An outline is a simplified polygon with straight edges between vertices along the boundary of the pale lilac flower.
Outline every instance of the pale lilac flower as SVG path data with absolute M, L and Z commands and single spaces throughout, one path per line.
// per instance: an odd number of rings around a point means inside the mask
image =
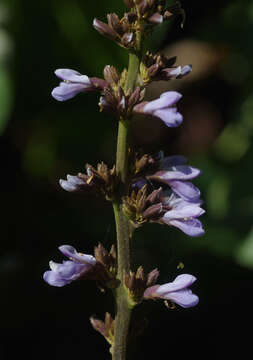
M 69 192 L 74 192 L 78 191 L 83 190 L 87 187 L 87 183 L 82 178 L 77 175 L 67 175 L 67 180 L 61 179 L 59 181 L 61 187 L 65 190 Z
M 161 78 L 164 80 L 169 80 L 174 78 L 179 79 L 189 74 L 192 70 L 192 66 L 190 65 L 185 65 L 184 67 L 180 66 L 173 68 L 166 68 L 161 71 Z
M 187 201 L 199 201 L 200 196 L 200 192 L 198 188 L 188 181 L 197 177 L 201 174 L 200 170 L 189 165 L 185 165 L 186 159 L 182 156 L 170 156 L 168 157 L 162 157 L 157 163 L 157 170 L 151 175 L 146 176 L 148 179 L 153 180 L 164 183 L 170 186 L 174 193 L 181 197 Z
M 184 274 L 177 276 L 173 282 L 167 283 L 163 285 L 155 285 L 147 288 L 144 293 L 144 298 L 149 299 L 155 299 L 159 298 L 172 301 L 172 302 L 177 304 L 184 308 L 192 307 L 198 304 L 199 300 L 198 296 L 192 293 L 192 292 L 189 288 L 196 280 L 195 276 L 188 274 Z
M 58 87 L 54 88 L 51 95 L 58 101 L 64 101 L 72 98 L 81 92 L 87 92 L 96 90 L 94 85 L 88 76 L 80 74 L 80 73 L 74 70 L 68 69 L 57 69 L 55 72 L 56 76 L 63 80 Z
M 174 226 L 178 228 L 186 234 L 190 236 L 195 237 L 200 236 L 204 234 L 204 230 L 201 222 L 197 218 L 206 212 L 200 206 L 202 201 L 196 202 L 188 202 L 173 193 L 166 196 L 166 192 L 165 190 L 162 200 L 163 209 L 167 210 L 159 220 L 159 222 L 169 225 Z
M 72 246 L 68 245 L 63 245 L 58 248 L 63 254 L 70 259 L 61 263 L 63 264 L 55 263 L 54 261 L 50 261 L 49 264 L 51 270 L 44 272 L 43 278 L 49 285 L 54 286 L 61 287 L 72 282 L 72 281 L 76 280 L 80 278 L 95 266 L 97 260 L 93 256 L 79 253 Z
M 134 107 L 134 112 L 139 113 L 150 115 L 160 118 L 168 127 L 177 127 L 182 123 L 183 119 L 182 115 L 177 111 L 176 104 L 181 98 L 183 96 L 179 93 L 174 91 L 169 91 L 161 94 L 160 98 L 149 102 L 146 101 L 142 102 Z

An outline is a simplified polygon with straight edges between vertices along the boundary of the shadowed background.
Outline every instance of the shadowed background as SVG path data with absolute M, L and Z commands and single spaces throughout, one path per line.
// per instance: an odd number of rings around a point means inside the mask
M 92 329 L 88 319 L 92 314 L 103 319 L 105 311 L 113 311 L 110 293 L 102 294 L 92 282 L 76 282 L 63 288 L 54 288 L 43 282 L 42 275 L 51 259 L 60 262 L 63 258 L 56 247 L 69 243 L 84 253 L 92 253 L 94 247 L 99 241 L 108 247 L 115 241 L 113 214 L 109 203 L 89 196 L 84 197 L 68 193 L 59 188 L 58 179 L 83 170 L 86 161 L 93 165 L 102 160 L 112 166 L 116 147 L 117 122 L 114 118 L 98 111 L 98 96 L 93 94 L 82 95 L 60 104 L 49 95 L 58 82 L 53 71 L 58 68 L 72 68 L 90 76 L 102 76 L 104 66 L 108 64 L 118 66 L 121 71 L 127 64 L 127 52 L 103 37 L 92 28 L 93 17 L 104 20 L 107 12 L 124 13 L 122 1 L 62 0 L 31 1 L 27 0 L 1 0 L 0 5 L 0 107 L 1 191 L 0 312 L 0 357 L 4 360 L 25 356 L 26 359 L 58 357 L 62 359 L 81 358 L 109 359 L 108 347 L 103 338 Z M 182 272 L 194 274 L 198 279 L 192 290 L 201 297 L 197 308 L 168 310 L 162 303 L 148 302 L 136 310 L 137 328 L 147 325 L 140 337 L 132 358 L 176 357 L 180 359 L 191 354 L 199 359 L 207 354 L 220 357 L 238 351 L 242 357 L 250 347 L 251 336 L 246 330 L 247 322 L 251 323 L 253 294 L 253 240 L 252 145 L 253 121 L 252 57 L 253 3 L 247 0 L 215 1 L 181 1 L 187 15 L 184 30 L 180 28 L 180 18 L 157 28 L 148 44 L 149 48 L 178 58 L 177 65 L 193 64 L 193 73 L 184 79 L 152 84 L 148 90 L 147 98 L 154 99 L 163 91 L 170 89 L 179 90 L 184 96 L 178 107 L 184 116 L 184 123 L 180 128 L 170 129 L 157 119 L 136 119 L 134 136 L 137 144 L 146 151 L 164 150 L 166 155 L 185 154 L 191 164 L 203 170 L 203 175 L 195 182 L 201 190 L 207 213 L 202 217 L 207 234 L 200 238 L 190 238 L 173 228 L 152 224 L 137 230 L 132 246 L 135 254 L 133 268 L 142 263 L 147 272 L 158 266 L 160 270 L 159 283 L 170 281 Z M 180 262 L 184 263 L 184 269 L 177 268 Z

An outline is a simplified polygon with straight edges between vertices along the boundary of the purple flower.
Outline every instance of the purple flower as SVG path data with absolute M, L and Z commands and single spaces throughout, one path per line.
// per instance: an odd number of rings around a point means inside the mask
M 52 92 L 52 96 L 59 101 L 65 101 L 72 98 L 81 92 L 87 92 L 96 90 L 96 88 L 88 76 L 80 74 L 80 73 L 74 70 L 68 69 L 57 69 L 55 72 L 56 76 L 63 80 L 58 87 L 54 88 Z
M 78 191 L 85 190 L 87 186 L 87 184 L 80 176 L 76 175 L 67 175 L 67 180 L 61 179 L 59 181 L 61 187 L 65 190 L 69 192 L 74 192 Z
M 169 127 L 177 127 L 182 123 L 183 119 L 182 115 L 177 111 L 175 104 L 180 100 L 182 96 L 180 93 L 173 91 L 169 91 L 161 94 L 160 98 L 149 102 L 146 101 L 142 102 L 134 107 L 135 112 L 154 116 L 159 118 Z
M 43 278 L 49 285 L 54 286 L 61 287 L 72 282 L 72 281 L 76 280 L 80 278 L 92 268 L 96 264 L 96 260 L 93 256 L 79 253 L 71 246 L 67 245 L 63 245 L 58 248 L 63 254 L 69 258 L 69 260 L 63 261 L 61 265 L 50 260 L 49 265 L 51 270 L 44 272 Z
M 190 65 L 185 65 L 184 67 L 180 66 L 173 68 L 166 68 L 161 71 L 161 78 L 164 80 L 169 80 L 174 78 L 178 79 L 182 78 L 187 75 L 192 71 L 192 66 Z
M 199 300 L 198 296 L 192 293 L 192 292 L 188 287 L 192 285 L 196 281 L 196 277 L 192 275 L 187 274 L 183 274 L 176 277 L 176 278 L 173 282 L 167 283 L 163 285 L 155 285 L 147 288 L 144 293 L 144 298 L 149 299 L 154 299 L 159 298 L 172 301 L 172 302 L 177 304 L 184 308 L 192 307 L 198 304 Z
M 189 165 L 185 165 L 186 159 L 182 156 L 171 156 L 169 157 L 162 158 L 157 162 L 158 169 L 151 175 L 147 176 L 148 179 L 153 180 L 164 183 L 170 186 L 174 193 L 183 198 L 184 200 L 189 201 L 198 202 L 200 197 L 200 190 L 187 180 L 191 180 L 197 177 L 201 174 L 200 170 Z
M 204 234 L 204 230 L 201 222 L 197 218 L 206 212 L 200 206 L 202 202 L 188 202 L 173 193 L 167 196 L 165 191 L 165 196 L 163 195 L 162 201 L 163 209 L 168 209 L 160 219 L 159 222 L 164 223 L 168 225 L 175 226 L 188 235 L 194 237 L 200 236 Z

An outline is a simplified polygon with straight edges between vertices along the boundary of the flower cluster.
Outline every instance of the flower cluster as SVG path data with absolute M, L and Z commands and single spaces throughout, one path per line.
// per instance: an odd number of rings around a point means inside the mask
M 60 264 L 53 261 L 49 262 L 50 270 L 45 272 L 43 276 L 44 280 L 51 286 L 62 287 L 76 280 L 83 279 L 92 279 L 111 286 L 116 275 L 115 266 L 115 258 L 116 258 L 114 246 L 109 254 L 100 243 L 95 249 L 95 256 L 78 253 L 75 248 L 69 245 L 63 245 L 58 248 L 70 260 L 65 260 Z M 191 292 L 188 288 L 196 279 L 194 276 L 185 274 L 178 276 L 173 282 L 162 285 L 155 285 L 160 272 L 156 268 L 145 277 L 142 266 L 135 273 L 131 272 L 125 276 L 125 286 L 129 291 L 130 299 L 130 303 L 135 304 L 140 302 L 144 299 L 155 299 L 159 298 L 169 300 L 183 307 L 188 307 L 195 306 L 198 302 L 198 297 Z M 101 326 L 102 322 L 92 319 L 92 323 L 95 328 L 99 326 L 100 331 L 102 334 Z M 112 323 L 111 317 L 108 314 L 106 323 Z M 106 337 L 108 337 L 108 331 L 106 331 Z M 110 278 L 109 274 L 112 274 Z
M 184 21 L 184 12 L 179 2 L 166 8 L 164 0 L 125 0 L 125 2 L 130 11 L 124 14 L 124 16 L 120 19 L 118 15 L 114 13 L 110 14 L 107 14 L 107 23 L 101 21 L 95 18 L 93 22 L 93 26 L 99 33 L 115 42 L 119 45 L 127 49 L 136 47 L 138 42 L 138 33 L 140 33 L 140 27 L 144 34 L 149 32 L 154 26 L 162 23 L 163 21 L 168 20 L 174 16 L 182 15 Z
M 161 299 L 168 300 L 173 303 L 185 308 L 192 307 L 198 304 L 199 300 L 197 295 L 193 294 L 189 288 L 197 279 L 193 275 L 185 274 L 178 275 L 173 282 L 168 283 L 161 285 L 155 284 L 159 276 L 159 271 L 155 269 L 145 276 L 145 274 L 142 267 L 139 267 L 135 273 L 131 272 L 125 276 L 125 286 L 129 293 L 130 302 L 130 306 L 134 306 L 140 303 L 144 300 L 148 300 L 150 299 L 154 300 Z
M 205 212 L 201 207 L 200 190 L 189 181 L 200 175 L 200 170 L 185 164 L 186 160 L 183 156 L 178 156 L 164 157 L 160 153 L 160 159 L 156 160 L 144 155 L 143 160 L 136 161 L 140 168 L 136 171 L 138 176 L 138 171 L 142 174 L 133 179 L 131 194 L 124 199 L 124 212 L 136 227 L 148 221 L 175 226 L 185 233 L 190 236 L 200 236 L 205 234 L 201 223 L 197 218 Z M 142 167 L 146 169 L 142 172 Z
M 61 187 L 65 190 L 69 192 L 85 192 L 83 193 L 92 192 L 95 194 L 100 194 L 104 195 L 107 200 L 112 200 L 118 186 L 119 180 L 118 175 L 117 177 L 115 166 L 110 170 L 107 165 L 103 163 L 99 163 L 96 170 L 92 165 L 86 164 L 86 173 L 78 173 L 78 175 L 68 175 L 66 180 L 62 179 L 61 178 L 59 182 Z
M 73 281 L 81 279 L 88 279 L 95 280 L 103 286 L 112 286 L 112 281 L 115 277 L 116 265 L 116 254 L 113 246 L 109 254 L 100 243 L 95 249 L 95 256 L 85 254 L 77 252 L 75 248 L 69 245 L 63 245 L 58 248 L 69 260 L 65 260 L 60 264 L 50 260 L 49 264 L 50 270 L 44 273 L 43 278 L 48 284 L 52 286 L 61 287 L 71 283 Z
M 175 66 L 176 57 L 169 58 L 161 54 L 153 54 L 150 52 L 148 50 L 144 57 L 140 67 L 140 74 L 143 84 L 147 84 L 151 81 L 165 80 L 166 81 L 174 79 L 181 79 L 192 71 L 192 65 L 179 66 Z
M 123 87 L 126 75 L 124 71 L 121 76 L 113 66 L 105 66 L 104 73 L 105 80 L 98 78 L 90 78 L 86 75 L 82 75 L 74 70 L 68 69 L 58 69 L 55 73 L 62 81 L 59 86 L 53 89 L 52 96 L 59 101 L 64 101 L 72 98 L 79 93 L 95 92 L 96 91 L 101 93 L 99 104 L 101 110 L 106 110 L 118 115 L 118 117 L 124 116 L 126 117 L 130 117 L 132 113 L 139 113 L 152 116 L 160 119 L 169 127 L 174 127 L 178 126 L 182 123 L 183 117 L 177 110 L 176 104 L 180 100 L 182 96 L 180 93 L 173 91 L 169 91 L 161 94 L 160 98 L 149 102 L 143 100 L 145 93 L 145 89 L 141 90 L 141 87 L 137 87 L 133 92 L 124 93 Z M 174 74 L 182 73 L 182 71 L 186 74 L 187 71 L 183 71 L 180 66 L 180 70 L 174 69 Z

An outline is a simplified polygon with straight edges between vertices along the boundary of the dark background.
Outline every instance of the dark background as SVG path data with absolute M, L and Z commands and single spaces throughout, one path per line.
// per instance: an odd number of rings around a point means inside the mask
M 82 358 L 109 359 L 108 347 L 103 338 L 90 327 L 89 319 L 92 314 L 103 319 L 105 311 L 113 311 L 110 293 L 102 294 L 93 283 L 76 282 L 63 288 L 52 288 L 41 279 L 50 259 L 60 262 L 62 258 L 56 247 L 63 244 L 71 244 L 84 253 L 92 253 L 95 245 L 100 241 L 108 248 L 115 240 L 113 215 L 109 203 L 88 196 L 82 197 L 65 192 L 59 187 L 58 179 L 83 170 L 86 162 L 94 165 L 101 160 L 113 164 L 116 144 L 117 123 L 111 116 L 98 112 L 96 94 L 80 95 L 65 103 L 59 103 L 50 96 L 51 90 L 59 83 L 53 72 L 58 68 L 72 68 L 90 76 L 102 76 L 103 67 L 108 64 L 117 65 L 121 71 L 127 64 L 127 53 L 120 47 L 99 35 L 91 26 L 94 17 L 104 20 L 107 12 L 124 13 L 122 1 L 62 0 L 31 1 L 27 0 L 1 0 L 0 5 L 0 122 L 1 180 L 0 323 L 0 359 L 7 360 L 23 356 L 27 359 L 46 358 Z M 192 63 L 193 73 L 183 80 L 151 85 L 148 96 L 153 99 L 166 89 L 175 89 L 184 94 L 179 110 L 184 114 L 184 123 L 179 129 L 169 129 L 157 120 L 136 121 L 135 140 L 146 151 L 164 150 L 166 155 L 183 154 L 187 156 L 191 164 L 203 170 L 203 175 L 196 182 L 202 192 L 207 213 L 202 217 L 207 234 L 200 238 L 190 238 L 176 230 L 155 224 L 148 225 L 138 230 L 133 241 L 134 268 L 142 263 L 147 272 L 158 266 L 160 270 L 160 283 L 170 281 L 181 272 L 194 274 L 198 279 L 192 289 L 201 299 L 196 308 L 168 310 L 161 302 L 147 303 L 136 309 L 136 318 L 148 324 L 138 341 L 133 358 L 183 358 L 191 356 L 202 359 L 208 356 L 224 357 L 234 353 L 243 358 L 251 347 L 251 333 L 253 290 L 253 242 L 252 145 L 253 121 L 252 59 L 253 1 L 240 0 L 214 1 L 182 1 L 186 14 L 186 23 L 182 31 L 179 18 L 172 23 L 160 26 L 149 41 L 151 50 L 178 56 L 178 65 Z M 184 263 L 184 270 L 176 269 L 180 261 Z

